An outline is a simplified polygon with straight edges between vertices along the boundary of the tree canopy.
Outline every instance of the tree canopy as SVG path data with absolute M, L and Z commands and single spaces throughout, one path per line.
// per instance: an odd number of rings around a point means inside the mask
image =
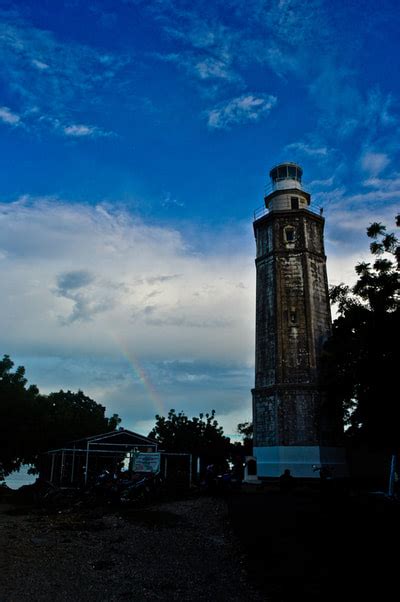
M 253 422 L 244 422 L 237 425 L 237 431 L 242 437 L 243 455 L 251 455 L 253 446 Z
M 171 409 L 166 418 L 156 414 L 156 424 L 148 436 L 158 442 L 160 446 L 163 450 L 170 452 L 183 453 L 190 453 L 201 458 L 208 463 L 219 463 L 229 458 L 230 452 L 230 439 L 223 434 L 223 428 L 220 426 L 215 418 L 215 410 L 205 414 L 200 413 L 198 417 L 189 418 L 182 412 L 176 413 L 175 409 Z
M 0 361 L 0 478 L 19 468 L 23 464 L 39 465 L 40 453 L 52 448 L 59 447 L 71 440 L 115 429 L 121 420 L 116 414 L 107 419 L 104 407 L 88 397 L 82 392 L 61 391 L 42 396 L 35 385 L 28 385 L 24 367 L 20 366 L 13 371 L 14 364 L 7 354 Z
M 374 263 L 364 262 L 357 264 L 355 268 L 358 278 L 353 288 L 342 284 L 332 287 L 330 293 L 332 301 L 338 305 L 338 318 L 334 321 L 332 336 L 325 346 L 323 362 L 323 380 L 327 386 L 330 403 L 342 403 L 347 428 L 347 436 L 368 444 L 371 448 L 398 451 L 399 447 L 398 427 L 400 416 L 400 406 L 397 394 L 397 370 L 399 365 L 398 338 L 400 317 L 399 290 L 399 243 L 394 233 L 389 232 L 382 223 L 372 223 L 366 231 L 371 240 L 370 249 Z M 399 226 L 399 216 L 396 221 Z

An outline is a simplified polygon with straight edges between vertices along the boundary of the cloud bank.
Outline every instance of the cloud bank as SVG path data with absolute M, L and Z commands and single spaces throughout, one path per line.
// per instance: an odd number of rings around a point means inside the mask
M 3 282 L 2 309 L 0 320 L 4 353 L 27 358 L 26 363 L 38 366 L 39 386 L 46 389 L 79 387 L 128 419 L 150 418 L 158 411 L 182 403 L 196 411 L 216 406 L 227 411 L 249 399 L 254 332 L 254 289 L 253 266 L 246 253 L 240 251 L 244 231 L 240 232 L 240 245 L 233 232 L 222 234 L 222 246 L 215 248 L 215 241 L 203 234 L 204 254 L 191 248 L 177 229 L 146 224 L 124 211 L 117 211 L 103 205 L 68 204 L 56 199 L 31 199 L 24 197 L 16 202 L 0 205 L 0 276 Z M 43 366 L 56 362 L 55 371 L 40 369 L 40 358 L 47 358 Z M 79 383 L 79 365 L 86 366 Z M 99 366 L 103 367 L 103 379 L 99 379 Z M 192 398 L 187 400 L 188 382 Z

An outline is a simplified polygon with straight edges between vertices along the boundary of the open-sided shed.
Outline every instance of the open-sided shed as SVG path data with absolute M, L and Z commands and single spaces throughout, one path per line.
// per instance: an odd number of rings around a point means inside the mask
M 157 443 L 147 437 L 126 429 L 121 428 L 118 430 L 73 441 L 65 447 L 48 451 L 49 461 L 44 469 L 42 476 L 53 484 L 66 486 L 85 485 L 98 475 L 100 470 L 107 468 L 114 472 L 124 463 L 131 467 L 139 454 L 157 454 Z

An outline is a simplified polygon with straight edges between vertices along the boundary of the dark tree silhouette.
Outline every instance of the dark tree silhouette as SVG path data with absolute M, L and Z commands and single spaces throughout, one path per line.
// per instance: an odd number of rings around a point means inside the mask
M 110 418 L 105 417 L 105 407 L 94 401 L 80 390 L 76 392 L 59 390 L 59 392 L 51 393 L 47 396 L 42 397 L 41 407 L 43 411 L 42 426 L 46 432 L 46 448 L 59 446 L 71 440 L 115 430 L 121 419 L 115 414 Z
M 366 233 L 372 240 L 370 247 L 374 260 L 373 264 L 365 262 L 359 263 L 355 268 L 359 279 L 352 288 L 341 284 L 331 289 L 331 300 L 338 305 L 338 318 L 334 321 L 332 336 L 325 346 L 323 361 L 323 378 L 328 390 L 329 402 L 333 404 L 341 403 L 348 428 L 346 435 L 354 440 L 365 443 L 372 449 L 398 451 L 400 446 L 399 434 L 400 406 L 396 392 L 398 387 L 397 370 L 399 365 L 398 339 L 400 316 L 399 291 L 399 245 L 395 234 L 386 232 L 386 227 L 380 223 L 372 223 Z M 399 217 L 396 222 L 399 226 Z
M 215 412 L 213 409 L 210 414 L 199 414 L 199 417 L 188 418 L 183 412 L 176 413 L 174 409 L 171 409 L 166 418 L 156 414 L 156 424 L 150 433 L 149 436 L 159 443 L 160 447 L 164 450 L 170 452 L 190 453 L 201 458 L 208 463 L 221 463 L 228 459 L 230 454 L 230 439 L 223 434 L 223 430 L 215 418 Z
M 237 432 L 242 436 L 243 454 L 246 455 L 252 455 L 253 439 L 253 422 L 245 422 L 237 424 Z
M 34 385 L 27 386 L 24 367 L 20 366 L 12 373 L 14 364 L 7 354 L 0 361 L 0 480 L 3 474 L 7 474 L 20 467 L 21 463 L 30 463 L 35 455 L 30 453 L 41 433 L 38 427 L 40 420 L 40 397 L 38 388 Z
M 105 408 L 79 391 L 77 393 L 61 391 L 42 396 L 35 385 L 28 386 L 24 367 L 20 366 L 13 372 L 14 364 L 7 354 L 0 362 L 0 478 L 19 468 L 23 464 L 31 464 L 38 466 L 40 453 L 52 448 L 61 446 L 71 440 L 108 431 L 114 430 L 121 421 L 117 415 L 107 418 L 105 414 Z

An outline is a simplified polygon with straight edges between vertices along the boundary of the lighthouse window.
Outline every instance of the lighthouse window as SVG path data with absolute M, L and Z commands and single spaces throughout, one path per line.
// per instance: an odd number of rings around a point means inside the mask
M 294 228 L 289 227 L 291 228 L 285 228 L 285 234 L 286 242 L 294 242 L 295 232 Z
M 291 197 L 291 209 L 299 209 L 299 201 L 298 197 Z
M 290 178 L 296 179 L 296 167 L 294 166 L 288 166 L 288 173 Z
M 287 175 L 286 166 L 280 166 L 282 167 L 278 167 L 278 177 L 279 179 L 283 179 L 287 177 Z

